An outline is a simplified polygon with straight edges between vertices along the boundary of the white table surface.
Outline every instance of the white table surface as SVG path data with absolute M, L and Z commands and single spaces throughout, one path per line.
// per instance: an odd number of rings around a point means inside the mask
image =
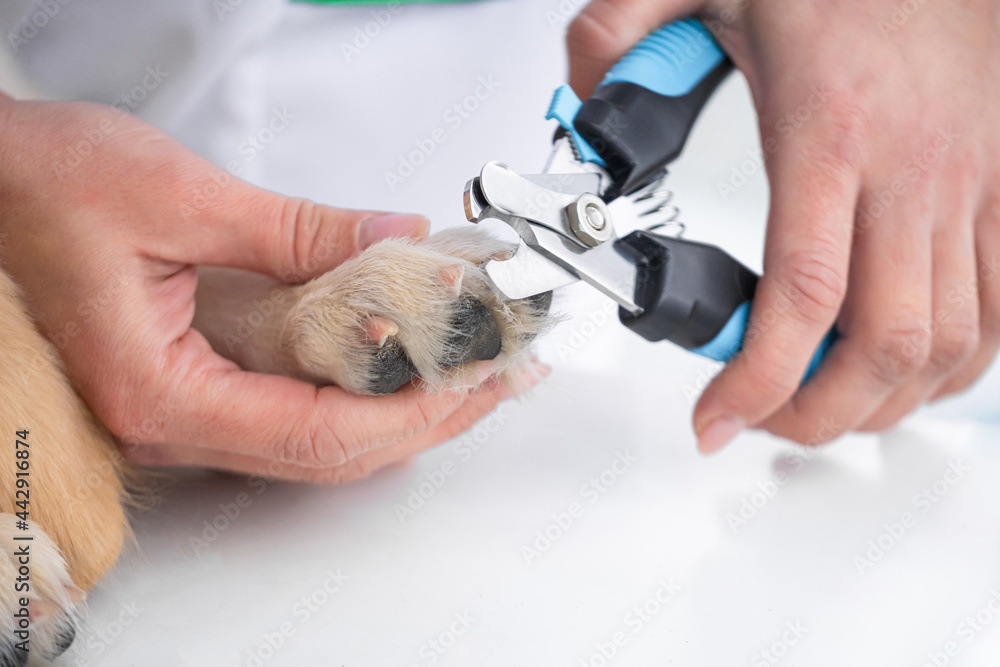
M 691 399 L 713 365 L 667 345 L 649 345 L 613 321 L 591 325 L 608 311 L 605 300 L 583 288 L 571 288 L 556 303 L 568 319 L 540 344 L 540 355 L 555 367 L 549 379 L 521 402 L 508 403 L 470 433 L 363 481 L 337 488 L 258 482 L 211 472 L 173 472 L 158 507 L 135 517 L 137 544 L 91 597 L 84 631 L 61 665 L 346 665 L 350 666 L 473 665 L 991 665 L 1000 659 L 1000 428 L 968 418 L 999 401 L 995 378 L 969 397 L 914 417 L 884 436 L 850 436 L 820 451 L 806 451 L 764 434 L 747 433 L 711 459 L 698 456 L 690 426 Z M 371 19 L 372 8 L 284 8 L 265 22 L 273 28 L 246 44 L 176 113 L 158 110 L 150 116 L 220 165 L 237 158 L 254 184 L 343 206 L 417 211 L 429 214 L 437 227 L 463 223 L 460 190 L 486 160 L 499 159 L 524 172 L 541 167 L 553 127 L 542 119 L 551 92 L 564 78 L 563 25 L 549 25 L 560 3 L 549 0 L 403 7 L 365 48 L 348 63 L 340 47 Z M 726 202 L 716 188 L 757 146 L 754 120 L 743 80 L 733 77 L 707 109 L 672 177 L 692 238 L 718 242 L 758 270 L 768 190 L 759 170 Z M 437 127 L 447 138 L 401 186 L 390 192 L 383 175 Z M 276 107 L 295 117 L 251 162 L 239 152 L 239 143 L 265 126 Z M 500 83 L 457 128 L 443 117 L 447 109 L 474 93 L 482 76 Z M 401 520 L 398 507 L 423 491 L 423 506 Z M 180 76 L 162 91 L 183 99 Z M 213 520 L 224 529 L 198 544 Z M 258 11 L 247 3 L 235 13 Z

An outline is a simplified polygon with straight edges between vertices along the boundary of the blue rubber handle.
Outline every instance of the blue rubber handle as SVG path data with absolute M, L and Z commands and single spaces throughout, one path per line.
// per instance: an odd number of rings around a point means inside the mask
M 724 363 L 728 362 L 743 348 L 750 312 L 759 281 L 758 275 L 717 246 L 639 230 L 631 233 L 615 242 L 615 248 L 637 266 L 635 301 L 643 310 L 637 314 L 620 307 L 619 318 L 625 326 L 651 342 L 667 340 L 697 354 Z M 812 358 L 804 375 L 805 380 L 815 372 L 838 337 L 834 329 L 823 339 Z
M 618 82 L 634 83 L 660 95 L 678 97 L 687 94 L 726 58 L 707 29 L 699 20 L 685 19 L 662 27 L 646 37 L 609 70 L 599 87 Z
M 691 349 L 689 351 L 714 360 L 726 363 L 732 359 L 742 348 L 746 332 L 749 317 L 751 302 L 747 301 L 737 307 L 730 318 L 714 339 L 700 347 Z M 833 328 L 821 342 L 810 362 L 803 377 L 803 382 L 809 379 L 819 367 L 830 349 L 839 336 L 837 331 Z
M 726 57 L 703 24 L 695 19 L 685 19 L 662 27 L 646 37 L 608 71 L 594 96 L 601 97 L 601 89 L 614 83 L 631 83 L 666 98 L 684 98 L 725 61 Z M 665 141 L 675 143 L 676 147 L 664 146 L 662 155 L 657 155 L 654 161 L 666 161 L 673 158 L 683 145 L 689 127 L 705 102 L 700 95 L 692 99 L 678 100 L 678 107 L 666 116 L 641 119 L 629 118 L 621 119 L 608 130 L 597 129 L 598 144 L 606 145 L 607 135 L 628 124 L 647 124 L 643 132 L 617 149 L 628 153 L 650 141 L 655 144 Z M 573 142 L 581 161 L 607 166 L 604 159 L 581 134 L 575 124 L 576 117 L 584 104 L 567 84 L 555 90 L 546 117 L 559 122 Z M 644 108 L 638 112 L 648 114 L 664 110 Z

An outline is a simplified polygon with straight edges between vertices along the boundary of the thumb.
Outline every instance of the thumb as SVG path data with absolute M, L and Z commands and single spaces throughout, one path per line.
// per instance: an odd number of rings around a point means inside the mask
M 426 238 L 430 223 L 424 216 L 335 208 L 299 198 L 291 198 L 252 186 L 223 172 L 232 181 L 219 187 L 220 195 L 197 212 L 181 207 L 182 229 L 172 232 L 170 246 L 172 257 L 164 257 L 178 262 L 234 267 L 260 272 L 286 282 L 300 282 L 328 271 L 377 241 L 392 237 Z
M 570 69 L 569 83 L 581 100 L 589 97 L 608 70 L 644 37 L 665 23 L 694 14 L 704 3 L 700 0 L 594 0 L 570 24 L 567 35 L 567 45 Z

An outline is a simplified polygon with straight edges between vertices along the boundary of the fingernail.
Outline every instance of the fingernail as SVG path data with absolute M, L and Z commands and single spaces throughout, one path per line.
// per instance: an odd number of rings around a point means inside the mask
M 717 452 L 737 436 L 746 426 L 746 422 L 743 418 L 736 415 L 723 415 L 710 423 L 698 436 L 698 450 L 705 455 Z
M 387 214 L 365 220 L 360 227 L 358 237 L 359 248 L 364 249 L 379 241 L 389 238 L 405 238 L 410 237 L 420 239 L 427 237 L 429 229 L 429 220 L 423 216 L 412 214 Z

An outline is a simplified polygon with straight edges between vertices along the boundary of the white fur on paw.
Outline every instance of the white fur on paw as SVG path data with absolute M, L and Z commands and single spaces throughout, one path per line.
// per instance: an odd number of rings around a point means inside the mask
M 28 530 L 19 530 L 17 516 L 0 512 L 0 549 L 4 550 L 0 558 L 0 665 L 24 665 L 30 656 L 33 663 L 41 664 L 58 656 L 73 642 L 78 621 L 76 606 L 85 596 L 71 581 L 66 564 L 58 548 L 36 523 L 28 521 Z
M 462 346 L 472 342 L 466 332 L 455 328 L 467 314 L 482 315 L 473 306 L 478 303 L 486 305 L 499 335 L 499 352 L 488 367 L 508 380 L 516 380 L 530 361 L 529 342 L 548 325 L 547 304 L 540 308 L 538 300 L 505 301 L 490 289 L 480 266 L 490 259 L 508 257 L 514 246 L 473 227 L 442 231 L 422 243 L 392 238 L 376 244 L 330 272 L 301 287 L 296 306 L 291 310 L 284 339 L 307 379 L 336 384 L 356 394 L 380 393 L 382 376 L 386 371 L 385 359 L 401 349 L 429 391 L 475 387 L 487 377 L 482 362 L 448 363 L 462 355 Z

